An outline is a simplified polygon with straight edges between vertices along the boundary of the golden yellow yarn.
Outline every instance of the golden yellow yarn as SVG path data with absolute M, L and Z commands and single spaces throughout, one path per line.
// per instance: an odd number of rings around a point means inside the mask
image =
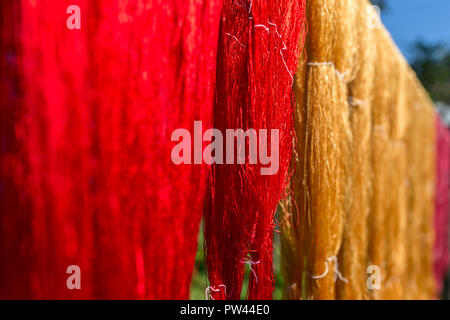
M 310 0 L 307 5 L 308 35 L 306 48 L 308 61 L 302 60 L 295 78 L 294 87 L 296 101 L 293 164 L 295 170 L 292 178 L 290 197 L 280 206 L 288 218 L 282 229 L 282 269 L 285 281 L 284 295 L 289 299 L 425 299 L 434 298 L 434 283 L 432 269 L 434 178 L 434 113 L 431 101 L 415 75 L 399 52 L 385 28 L 370 24 L 370 3 L 366 0 Z M 368 266 L 377 266 L 381 272 L 380 289 L 368 288 Z
M 373 83 L 375 68 L 375 45 L 373 31 L 367 24 L 368 15 L 366 1 L 355 1 L 354 7 L 358 17 L 354 24 L 355 28 L 356 41 L 355 46 L 357 50 L 355 58 L 357 69 L 356 78 L 349 84 L 350 118 L 350 124 L 352 132 L 352 142 L 350 148 L 348 208 L 346 214 L 345 226 L 342 246 L 339 255 L 339 265 L 344 278 L 353 280 L 346 283 L 342 281 L 337 282 L 337 298 L 342 299 L 367 299 L 366 278 L 366 259 L 368 242 L 367 235 L 367 223 L 371 186 L 370 142 L 371 136 L 371 114 Z

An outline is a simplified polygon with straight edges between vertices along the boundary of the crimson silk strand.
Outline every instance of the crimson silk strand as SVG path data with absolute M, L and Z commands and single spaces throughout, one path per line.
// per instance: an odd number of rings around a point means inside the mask
M 226 129 L 256 129 L 279 130 L 279 171 L 273 175 L 261 175 L 262 163 L 250 164 L 247 151 L 245 164 L 219 164 L 213 165 L 210 193 L 205 216 L 206 260 L 210 283 L 208 290 L 212 299 L 240 299 L 244 275 L 244 266 L 249 265 L 249 278 L 248 299 L 271 299 L 274 281 L 272 256 L 273 220 L 278 201 L 282 198 L 288 179 L 292 148 L 293 128 L 292 85 L 304 38 L 305 1 L 289 0 L 240 1 L 224 0 L 220 28 L 216 83 L 216 97 L 214 109 L 214 127 L 225 133 Z M 276 152 L 270 148 L 271 136 L 269 132 L 268 137 L 268 152 Z M 247 140 L 246 151 L 250 147 Z
M 217 0 L 188 1 L 88 0 L 67 1 L 63 0 L 5 0 L 0 3 L 2 28 L 1 51 L 1 170 L 0 271 L 1 277 L 0 296 L 7 298 L 137 298 L 188 299 L 208 169 L 206 165 L 174 165 L 171 160 L 171 133 L 178 128 L 191 128 L 194 120 L 202 120 L 206 126 L 211 126 L 219 19 L 221 2 Z M 68 290 L 66 267 L 77 264 L 81 269 L 81 290 Z M 78 5 L 81 10 L 81 29 L 69 30 L 66 25 L 68 5 Z

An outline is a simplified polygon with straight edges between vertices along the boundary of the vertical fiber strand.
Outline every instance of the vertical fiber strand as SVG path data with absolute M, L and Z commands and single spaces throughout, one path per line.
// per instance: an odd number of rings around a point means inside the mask
M 301 48 L 301 35 L 304 16 L 304 1 L 275 1 L 269 0 L 256 2 L 246 1 L 239 2 L 228 0 L 223 5 L 219 45 L 214 126 L 223 132 L 227 129 L 243 129 L 268 130 L 268 142 L 271 138 L 271 129 L 279 129 L 279 171 L 272 175 L 261 175 L 262 164 L 249 164 L 246 154 L 246 164 L 238 165 L 215 165 L 213 169 L 212 184 L 209 207 L 205 214 L 205 231 L 208 273 L 211 286 L 211 298 L 216 299 L 239 299 L 241 294 L 244 266 L 249 265 L 251 269 L 249 286 L 247 294 L 249 299 L 271 299 L 273 287 L 272 242 L 273 220 L 278 201 L 282 198 L 287 183 L 292 147 L 292 116 L 291 88 Z M 276 152 L 269 147 L 267 152 Z
M 29 244 L 32 240 L 28 194 L 24 190 L 26 183 L 26 163 L 23 138 L 24 132 L 17 124 L 24 112 L 24 106 L 22 96 L 22 84 L 19 69 L 19 65 L 21 48 L 20 44 L 21 2 L 14 0 L 0 1 L 0 94 L 2 98 L 0 102 L 0 261 L 0 299 L 8 298 L 17 299 L 22 298 L 29 299 L 34 297 L 29 284 L 32 265 L 28 262 L 32 252 Z
M 27 190 L 31 203 L 32 242 L 26 245 L 31 246 L 33 253 L 31 259 L 33 266 L 31 286 L 35 298 L 87 298 L 92 297 L 91 271 L 92 251 L 92 224 L 90 219 L 91 213 L 87 205 L 86 198 L 89 194 L 90 139 L 88 102 L 86 98 L 87 52 L 86 34 L 81 30 L 68 30 L 66 26 L 66 10 L 69 5 L 69 1 L 60 1 L 46 0 L 37 2 L 23 0 L 21 4 L 21 41 L 22 51 L 21 62 L 24 90 L 25 114 L 19 125 L 23 125 L 25 134 L 24 141 L 27 164 Z M 85 291 L 68 291 L 66 284 L 68 265 L 78 264 L 84 271 Z M 81 1 L 80 5 L 84 8 L 85 2 Z
M 447 270 L 449 261 L 448 238 L 448 228 L 449 202 L 449 192 L 450 186 L 449 182 L 450 176 L 450 134 L 448 129 L 444 124 L 440 117 L 436 115 L 436 175 L 436 187 L 435 210 L 434 226 L 435 230 L 434 255 L 434 273 L 436 281 L 437 297 L 441 294 L 443 287 L 443 283 Z
M 343 155 L 340 150 L 344 130 L 341 126 L 345 116 L 342 112 L 342 106 L 337 104 L 340 94 L 335 83 L 340 80 L 335 70 L 333 60 L 335 46 L 337 39 L 333 30 L 336 23 L 336 2 L 332 0 L 308 1 L 309 15 L 308 27 L 309 31 L 306 107 L 307 111 L 306 147 L 304 151 L 307 155 L 306 164 L 307 203 L 306 212 L 299 212 L 306 218 L 305 237 L 305 246 L 308 250 L 306 261 L 305 283 L 306 299 L 335 299 L 334 283 L 336 274 L 334 266 L 340 245 L 343 213 L 342 181 Z M 326 42 L 322 41 L 326 34 L 330 39 Z
M 107 297 L 125 297 L 153 299 L 188 299 L 197 244 L 197 235 L 202 211 L 208 166 L 204 164 L 186 164 L 176 165 L 171 162 L 171 152 L 174 145 L 171 141 L 171 135 L 177 128 L 184 128 L 192 132 L 193 121 L 202 121 L 204 129 L 211 127 L 214 77 L 219 20 L 221 1 L 119 1 L 113 6 L 107 1 L 100 2 L 98 8 L 103 18 L 98 25 L 98 31 L 94 46 L 97 72 L 96 84 L 100 93 L 97 97 L 98 111 L 97 117 L 99 134 L 98 191 L 98 240 L 104 249 L 99 260 L 101 271 L 113 262 L 119 272 L 110 269 L 111 274 L 104 278 L 101 295 Z
M 0 252 L 2 262 L 14 251 L 11 262 L 22 266 L 13 269 L 9 263 L 1 266 L 9 274 L 1 286 L 0 296 L 10 298 L 114 298 L 188 299 L 208 170 L 208 165 L 175 165 L 171 160 L 171 133 L 178 128 L 191 129 L 194 120 L 202 121 L 205 127 L 211 127 L 219 20 L 221 1 L 152 1 L 124 0 L 76 1 L 81 10 L 81 29 L 70 30 L 66 27 L 67 11 L 71 1 L 37 0 L 5 1 L 0 5 L 2 17 L 14 19 L 2 30 L 1 53 L 10 59 L 0 62 L 9 72 L 1 77 L 1 92 L 9 98 L 0 108 L 5 124 L 1 129 L 1 182 L 7 184 L 7 193 L 1 193 L 1 230 L 21 230 L 20 240 L 16 241 L 11 232 L 2 232 Z M 81 268 L 82 290 L 69 290 L 66 283 L 68 276 L 66 270 L 69 265 L 77 265 Z M 12 165 L 16 168 L 12 175 L 6 173 Z
M 375 70 L 375 61 L 373 31 L 367 24 L 368 14 L 368 1 L 362 0 L 354 3 L 356 7 L 358 19 L 356 20 L 357 30 L 357 48 L 356 63 L 358 67 L 355 79 L 349 84 L 350 121 L 353 139 L 350 148 L 349 181 L 349 199 L 347 215 L 345 225 L 343 241 L 339 256 L 339 264 L 343 276 L 348 282 L 338 281 L 337 286 L 337 299 L 367 299 L 366 273 L 367 233 L 367 219 L 369 212 L 369 208 L 371 185 L 370 145 L 371 131 L 371 116 L 373 77 Z

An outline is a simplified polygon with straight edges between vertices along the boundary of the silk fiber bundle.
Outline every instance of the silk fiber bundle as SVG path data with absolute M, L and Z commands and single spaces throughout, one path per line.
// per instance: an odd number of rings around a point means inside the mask
M 112 6 L 104 2 L 100 8 L 102 17 L 108 17 L 100 22 L 96 41 L 102 44 L 95 56 L 99 87 L 104 93 L 98 99 L 99 144 L 101 145 L 98 168 L 102 177 L 99 182 L 98 212 L 105 217 L 99 222 L 101 246 L 106 247 L 101 256 L 102 269 L 113 261 L 124 276 L 123 281 L 132 281 L 127 286 L 134 297 L 156 299 L 185 299 L 189 297 L 189 289 L 196 251 L 197 235 L 203 204 L 207 168 L 205 164 L 186 164 L 176 165 L 171 162 L 171 135 L 177 128 L 184 128 L 193 133 L 193 121 L 200 120 L 205 128 L 211 127 L 213 90 L 220 7 L 220 1 L 128 1 Z M 120 287 L 119 280 L 112 275 L 106 278 L 103 295 L 108 296 L 111 288 Z M 125 274 L 128 269 L 133 270 L 134 278 Z M 111 70 L 105 74 L 102 69 Z
M 295 123 L 296 136 L 293 161 L 294 172 L 289 196 L 281 207 L 287 220 L 282 229 L 282 269 L 285 281 L 284 296 L 290 299 L 384 299 L 433 298 L 432 264 L 434 180 L 434 122 L 432 102 L 395 45 L 387 31 L 380 23 L 368 1 L 347 1 L 317 0 L 308 2 L 307 13 L 309 30 L 307 45 L 307 62 L 298 69 L 295 85 L 296 102 Z
M 23 142 L 20 138 L 21 132 L 17 126 L 18 119 L 22 117 L 24 110 L 19 69 L 20 43 L 20 31 L 21 13 L 20 1 L 12 0 L 0 1 L 0 94 L 2 98 L 0 104 L 0 261 L 0 298 L 32 298 L 30 283 L 32 266 L 28 263 L 31 255 L 31 237 L 29 207 L 29 200 L 23 191 L 25 176 L 25 156 Z
M 375 69 L 375 51 L 374 32 L 372 26 L 367 23 L 369 19 L 369 6 L 366 0 L 361 1 L 348 1 L 354 8 L 358 17 L 355 22 L 356 28 L 355 32 L 357 52 L 356 57 L 356 75 L 354 80 L 349 84 L 348 99 L 350 106 L 350 122 L 352 133 L 352 142 L 350 147 L 349 176 L 349 190 L 344 233 L 342 246 L 339 255 L 339 265 L 343 276 L 349 282 L 337 281 L 337 299 L 367 299 L 366 270 L 366 261 L 368 241 L 367 234 L 367 220 L 369 212 L 371 185 L 370 141 L 371 137 L 371 112 L 373 92 L 373 80 Z
M 345 105 L 338 105 L 343 98 L 337 84 L 340 78 L 336 72 L 334 57 L 334 49 L 338 40 L 337 34 L 333 32 L 337 22 L 336 1 L 310 1 L 310 20 L 309 25 L 310 31 L 308 59 L 307 92 L 306 102 L 308 127 L 307 146 L 305 151 L 308 155 L 307 164 L 308 207 L 306 212 L 307 222 L 307 234 L 304 238 L 307 242 L 308 252 L 306 260 L 306 281 L 305 285 L 307 299 L 335 299 L 335 267 L 336 259 L 341 243 L 344 210 L 343 193 L 347 183 L 343 178 L 345 168 L 343 164 L 346 160 L 347 150 L 339 148 L 345 145 L 347 137 L 345 135 L 344 118 L 348 116 Z M 326 34 L 330 39 L 325 43 L 320 41 Z
M 432 229 L 433 223 L 434 189 L 434 163 L 435 159 L 434 146 L 430 141 L 434 141 L 434 110 L 430 109 L 431 102 L 413 72 L 409 70 L 406 81 L 410 94 L 408 99 L 410 120 L 407 129 L 408 190 L 407 245 L 407 267 L 405 289 L 405 299 L 430 299 L 434 297 L 434 281 L 432 269 L 432 245 L 434 234 Z
M 449 258 L 448 239 L 448 225 L 449 205 L 450 153 L 450 134 L 448 129 L 444 124 L 440 117 L 436 115 L 436 146 L 437 150 L 436 161 L 436 187 L 435 210 L 435 217 L 434 222 L 435 232 L 434 255 L 434 272 L 436 281 L 437 295 L 441 294 L 443 287 L 443 282 L 448 269 Z
M 76 1 L 81 17 L 80 29 L 69 29 L 66 25 L 71 1 L 41 0 L 2 1 L 2 14 L 9 22 L 2 31 L 2 60 L 5 53 L 10 55 L 8 79 L 11 99 L 6 103 L 16 103 L 15 93 L 23 93 L 20 107 L 13 111 L 10 105 L 0 105 L 8 123 L 1 135 L 9 140 L 2 151 L 2 178 L 7 165 L 17 168 L 12 181 L 6 176 L 8 190 L 0 195 L 8 213 L 2 216 L 1 229 L 11 228 L 11 232 L 2 235 L 1 261 L 7 260 L 6 255 L 15 250 L 14 260 L 1 267 L 9 271 L 8 279 L 0 285 L 2 296 L 22 298 L 65 298 L 188 299 L 208 170 L 208 165 L 177 165 L 171 161 L 171 133 L 178 128 L 192 129 L 194 120 L 201 120 L 206 128 L 212 126 L 212 109 L 221 1 L 150 1 L 124 0 Z M 65 271 L 69 265 L 80 266 L 82 290 L 69 290 L 66 281 L 69 276 Z M 24 285 L 9 291 L 19 281 Z M 12 195 L 11 200 L 4 201 L 3 196 Z M 21 56 L 15 66 L 15 55 Z
M 23 245 L 29 248 L 30 254 L 25 263 L 30 264 L 30 298 L 46 299 L 79 298 L 89 298 L 93 296 L 92 274 L 93 250 L 93 224 L 89 182 L 91 178 L 92 161 L 90 153 L 91 145 L 90 128 L 91 116 L 86 87 L 89 64 L 87 34 L 81 30 L 69 30 L 66 25 L 68 1 L 19 1 L 21 26 L 19 39 L 21 52 L 19 60 L 20 80 L 23 92 L 24 112 L 16 124 L 22 135 L 16 135 L 24 145 L 25 167 L 25 177 L 20 188 L 25 200 L 29 202 L 30 239 Z M 83 272 L 83 280 L 84 290 L 69 290 L 66 283 L 68 276 L 66 269 L 72 265 L 78 265 Z M 80 1 L 79 6 L 85 7 L 86 1 Z
M 214 126 L 223 132 L 227 129 L 256 129 L 279 130 L 279 161 L 278 171 L 268 175 L 262 175 L 260 169 L 264 167 L 261 163 L 249 165 L 249 154 L 245 155 L 245 164 L 214 165 L 209 206 L 205 214 L 206 259 L 210 283 L 209 292 L 212 299 L 240 299 L 245 266 L 248 266 L 249 285 L 247 295 L 249 299 L 271 299 L 274 284 L 272 254 L 273 220 L 278 201 L 283 197 L 288 181 L 292 147 L 293 129 L 292 84 L 303 42 L 305 1 L 238 1 L 226 0 L 223 6 L 221 22 L 217 68 L 216 101 L 214 113 Z M 267 141 L 271 141 L 275 137 L 271 134 Z M 245 142 L 246 150 L 251 143 Z M 272 154 L 277 150 L 268 148 Z M 258 150 L 263 147 L 260 142 Z

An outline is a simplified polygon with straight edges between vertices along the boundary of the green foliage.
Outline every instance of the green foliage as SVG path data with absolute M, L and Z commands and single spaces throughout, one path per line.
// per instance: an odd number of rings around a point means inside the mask
M 414 69 L 423 85 L 429 93 L 434 101 L 439 101 L 450 105 L 450 51 L 442 44 L 429 44 L 422 41 L 419 41 L 414 44 L 415 58 L 412 64 L 413 69 Z

